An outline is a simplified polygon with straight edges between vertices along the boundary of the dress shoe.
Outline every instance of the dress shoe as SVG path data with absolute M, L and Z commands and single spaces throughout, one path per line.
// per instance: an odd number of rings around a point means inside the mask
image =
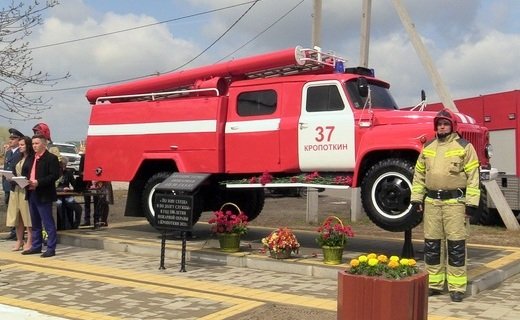
M 83 222 L 85 223 L 80 224 L 80 226 L 90 226 L 90 222 Z
M 454 292 L 450 292 L 451 301 L 454 302 L 462 302 L 464 297 L 464 293 L 463 292 L 453 291 Z
M 14 233 L 10 233 L 8 236 L 3 239 L 4 240 L 8 241 L 9 240 L 16 240 L 16 234 Z
M 37 249 L 31 248 L 32 249 L 22 251 L 21 254 L 24 255 L 39 254 L 41 253 L 41 249 Z
M 428 295 L 431 296 L 441 295 L 442 293 L 442 291 L 441 290 L 429 288 L 428 291 Z
M 46 251 L 42 254 L 41 255 L 42 258 L 45 258 L 55 256 L 55 251 L 48 250 Z

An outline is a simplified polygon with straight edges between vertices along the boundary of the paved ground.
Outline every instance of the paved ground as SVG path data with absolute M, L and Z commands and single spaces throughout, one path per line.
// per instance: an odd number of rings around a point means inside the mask
M 237 254 L 223 254 L 218 251 L 216 240 L 205 234 L 203 224 L 195 232 L 199 237 L 188 242 L 187 272 L 180 273 L 179 240 L 167 240 L 165 270 L 159 270 L 160 240 L 155 232 L 142 221 L 115 224 L 102 230 L 81 229 L 60 232 L 60 243 L 57 257 L 43 259 L 38 256 L 24 256 L 10 250 L 13 242 L 0 242 L 0 281 L 2 285 L 0 304 L 26 308 L 50 315 L 71 319 L 296 319 L 335 319 L 337 287 L 333 274 L 346 266 L 326 267 L 320 261 L 320 257 L 313 254 L 314 248 L 307 248 L 295 259 L 276 261 L 255 251 L 256 241 L 243 240 L 242 252 Z M 437 320 L 478 319 L 520 319 L 520 307 L 517 300 L 520 295 L 520 275 L 516 274 L 500 284 L 497 288 L 484 291 L 465 299 L 463 303 L 451 303 L 448 295 L 429 298 L 429 319 Z M 488 263 L 472 270 L 496 268 L 506 270 L 504 259 L 513 259 L 518 252 L 513 248 L 472 248 L 489 257 Z M 348 251 L 344 260 L 357 253 Z M 255 238 L 255 232 L 263 233 L 255 228 L 250 236 Z
M 194 232 L 196 238 L 188 241 L 187 273 L 180 273 L 180 241 L 171 235 L 167 238 L 165 270 L 158 270 L 160 255 L 160 240 L 157 233 L 141 219 L 122 218 L 119 209 L 111 211 L 110 227 L 99 230 L 86 229 L 61 231 L 57 257 L 43 259 L 38 256 L 24 256 L 10 250 L 13 242 L 0 242 L 0 304 L 33 310 L 47 315 L 70 319 L 294 319 L 302 320 L 335 319 L 337 287 L 335 276 L 338 270 L 346 268 L 346 264 L 335 267 L 324 266 L 315 244 L 313 231 L 301 231 L 298 237 L 304 247 L 298 257 L 285 261 L 276 261 L 259 252 L 259 239 L 268 233 L 270 229 L 254 228 L 242 243 L 242 252 L 238 254 L 223 254 L 218 252 L 216 239 L 209 235 L 206 224 L 198 224 Z M 520 319 L 520 305 L 517 300 L 520 295 L 520 248 L 510 246 L 470 245 L 470 276 L 475 293 L 460 303 L 451 303 L 448 295 L 429 298 L 429 319 L 437 320 L 486 319 Z M 344 256 L 344 262 L 361 252 L 384 250 L 399 254 L 401 249 L 398 234 L 374 233 L 367 236 L 359 234 L 350 241 Z M 276 199 L 266 204 L 267 213 L 282 211 L 293 219 L 289 212 L 301 210 L 299 204 L 289 208 L 285 199 Z M 252 225 L 269 225 L 264 219 L 277 226 L 286 225 L 281 216 L 266 214 Z M 335 207 L 346 204 L 333 198 L 326 210 L 329 214 Z M 420 256 L 421 243 L 417 240 L 414 244 L 416 255 Z

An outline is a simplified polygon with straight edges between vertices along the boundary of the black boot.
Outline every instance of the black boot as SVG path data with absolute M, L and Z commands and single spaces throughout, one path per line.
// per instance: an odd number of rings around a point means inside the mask
M 73 228 L 76 229 L 80 226 L 81 219 L 82 213 L 82 207 L 77 203 L 73 203 L 72 205 L 74 213 L 74 217 Z
M 451 301 L 454 302 L 462 302 L 464 298 L 464 293 L 462 292 L 456 291 L 452 291 L 454 292 L 450 292 Z

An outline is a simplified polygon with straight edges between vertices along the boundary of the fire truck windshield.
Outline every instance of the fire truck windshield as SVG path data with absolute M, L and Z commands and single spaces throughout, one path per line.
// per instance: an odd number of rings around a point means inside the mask
M 369 81 L 368 84 L 369 84 L 371 100 L 371 107 L 381 109 L 392 109 L 390 110 L 399 109 L 391 94 L 388 88 L 382 83 L 378 83 L 373 81 Z M 365 103 L 367 98 L 360 95 L 358 89 L 358 80 L 353 80 L 346 82 L 346 88 L 350 98 L 351 102 L 356 109 L 362 109 Z

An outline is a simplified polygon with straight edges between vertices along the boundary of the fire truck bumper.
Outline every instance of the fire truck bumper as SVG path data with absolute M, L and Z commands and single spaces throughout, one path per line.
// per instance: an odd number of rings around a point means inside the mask
M 497 178 L 498 174 L 498 170 L 497 168 L 483 169 L 481 167 L 480 172 L 480 179 L 483 180 L 494 180 Z

